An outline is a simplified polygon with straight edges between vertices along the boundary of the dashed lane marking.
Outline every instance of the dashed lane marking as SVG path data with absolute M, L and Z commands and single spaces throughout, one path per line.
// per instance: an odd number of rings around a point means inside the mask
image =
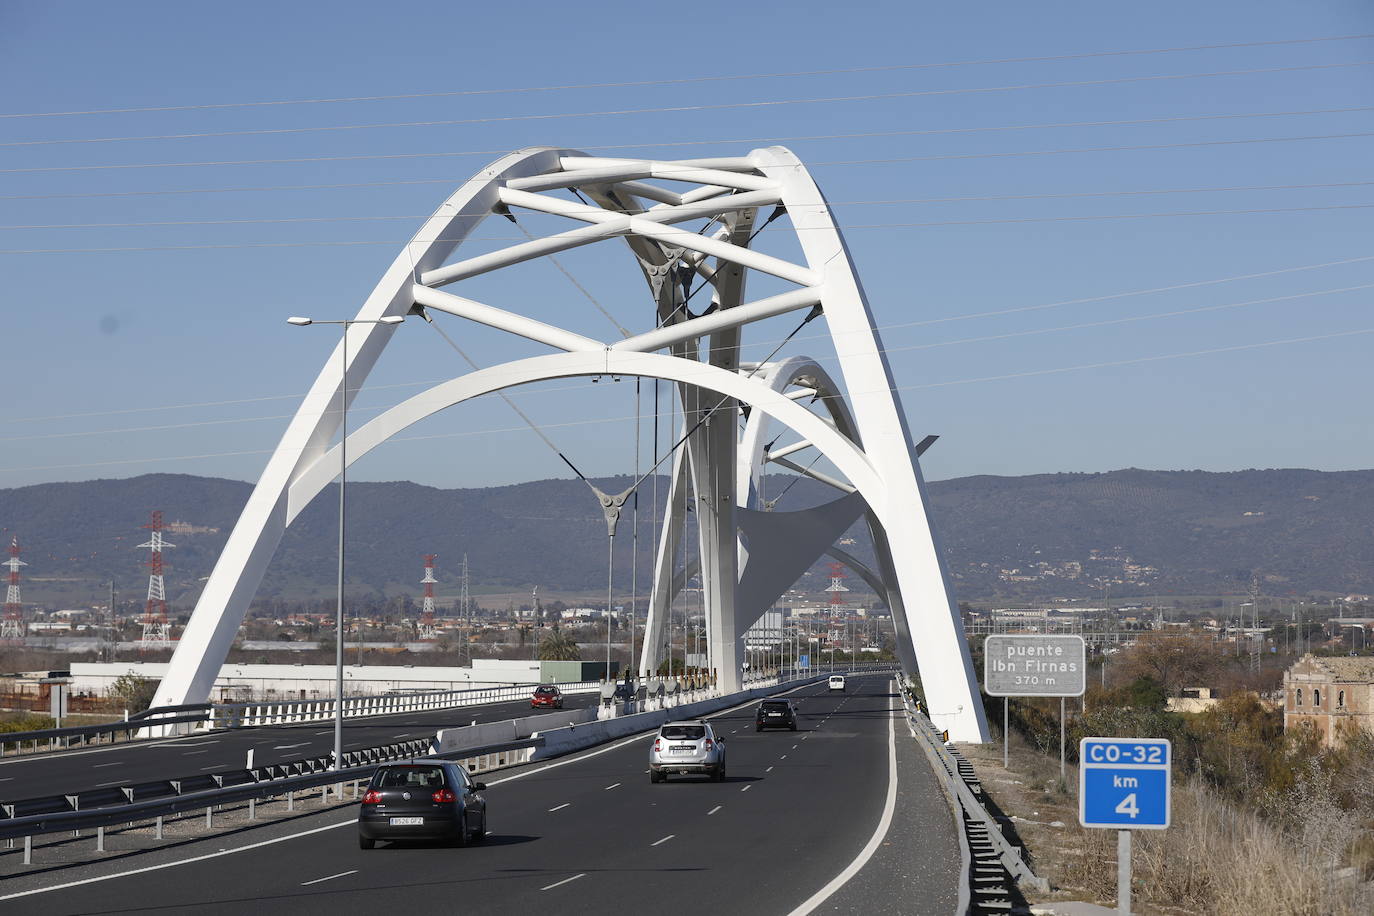
M 547 891 L 568 883 L 585 876 L 586 873 L 581 873 L 562 880 L 541 888 L 541 891 Z
M 780 760 L 784 760 L 786 759 L 788 755 L 784 754 L 780 756 Z
M 291 749 L 308 746 L 309 742 L 302 742 L 297 744 L 281 745 L 275 746 L 272 750 L 278 750 Z
M 92 768 L 102 768 L 106 767 L 122 765 L 125 761 L 116 761 L 111 763 L 99 764 L 93 765 Z
M 188 756 L 208 753 L 208 750 L 200 750 L 198 751 L 193 751 L 185 752 L 182 756 Z
M 549 813 L 555 812 L 561 810 L 565 808 L 570 807 L 570 803 L 565 803 L 549 809 L 548 808 Z
M 674 838 L 676 835 L 668 835 L 650 844 L 652 848 L 660 845 Z
M 354 874 L 359 870 L 355 869 L 324 877 L 301 883 L 301 886 L 307 886 Z
M 747 785 L 741 788 L 741 792 L 745 792 L 750 790 L 752 787 L 752 785 Z
M 718 805 L 714 807 L 714 808 L 707 812 L 707 816 L 713 815 L 720 810 L 724 806 Z
M 770 766 L 766 768 L 765 773 L 770 772 L 774 767 L 770 765 Z
M 620 786 L 622 783 L 615 783 L 604 788 L 603 791 L 613 789 Z

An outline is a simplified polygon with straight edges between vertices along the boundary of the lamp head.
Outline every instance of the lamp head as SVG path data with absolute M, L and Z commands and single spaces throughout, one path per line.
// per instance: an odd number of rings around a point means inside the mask
M 314 322 L 311 318 L 305 317 L 294 316 L 288 318 L 287 322 L 292 325 L 301 326 L 306 326 L 310 325 Z
M 397 325 L 401 323 L 405 320 L 404 316 L 397 315 L 395 316 L 386 316 L 378 319 L 378 323 L 390 325 Z

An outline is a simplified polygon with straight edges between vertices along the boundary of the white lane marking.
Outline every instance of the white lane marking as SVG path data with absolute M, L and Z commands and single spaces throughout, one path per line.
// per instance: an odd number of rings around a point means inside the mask
M 0 782 L 8 781 L 12 781 L 16 777 L 2 777 L 4 778 L 0 778 Z
M 788 755 L 784 754 L 780 756 L 780 760 L 784 760 L 786 759 Z
M 123 765 L 124 761 L 118 761 L 110 763 L 100 764 L 93 765 L 92 768 L 101 768 L 114 766 Z
M 555 812 L 561 810 L 565 808 L 570 807 L 570 803 L 565 803 L 560 805 L 553 808 L 548 809 L 549 813 Z
M 774 767 L 770 765 L 770 766 L 766 768 L 765 773 L 770 772 Z
M 745 792 L 752 788 L 752 785 L 747 785 L 741 788 L 741 792 Z
M 795 744 L 792 747 L 792 749 L 795 749 L 799 746 Z
M 117 786 L 121 786 L 128 782 L 128 779 L 100 784 L 98 784 L 93 788 L 101 788 Z
M 291 749 L 308 746 L 309 742 L 303 742 L 301 743 L 276 746 L 272 749 L 276 750 Z
M 410 733 L 404 733 L 400 734 L 391 736 L 392 740 L 408 738 L 410 735 Z
M 346 827 L 356 827 L 357 821 L 355 817 L 344 821 L 230 849 L 222 849 L 215 852 L 117 873 L 78 880 L 56 885 L 41 887 L 0 896 L 2 901 L 65 889 L 184 865 L 294 840 L 325 831 Z M 489 782 L 487 786 L 494 786 L 601 755 L 646 738 L 648 732 L 637 734 L 582 755 L 572 757 Z M 715 718 L 753 705 L 751 700 L 705 717 Z M 778 695 L 792 694 L 809 684 L 787 690 Z M 895 743 L 891 752 L 895 759 Z M 118 748 L 91 750 L 96 752 Z M 85 752 L 75 752 L 65 757 Z
M 814 911 L 866 865 L 878 848 L 889 829 L 894 811 L 898 783 L 895 746 L 895 719 L 894 708 L 890 699 L 888 766 L 889 782 L 883 813 L 872 837 L 854 860 L 828 883 L 791 912 L 788 916 L 806 916 Z
M 668 835 L 650 844 L 652 848 L 664 843 L 674 838 L 676 835 Z
M 185 752 L 182 756 L 188 756 L 208 753 L 208 750 L 200 750 L 198 751 L 193 751 Z
M 622 784 L 620 782 L 607 786 L 602 791 L 613 789 L 620 786 Z
M 319 731 L 313 733 L 317 736 L 319 736 L 333 733 L 333 729 L 327 729 L 329 730 Z
M 568 883 L 585 876 L 586 873 L 580 873 L 578 874 L 550 885 L 541 888 L 541 891 L 547 891 Z
M 343 877 L 357 873 L 356 869 L 304 882 L 299 886 L 307 886 L 338 878 Z
M 223 764 L 216 764 L 206 767 L 200 768 L 200 771 L 204 772 L 205 771 L 223 768 Z
M 707 816 L 712 815 L 722 809 L 722 805 L 718 805 L 714 807 L 714 808 L 707 812 Z

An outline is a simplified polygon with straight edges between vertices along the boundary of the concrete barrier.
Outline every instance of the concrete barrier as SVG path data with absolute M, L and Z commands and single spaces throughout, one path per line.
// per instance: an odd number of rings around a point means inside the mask
M 828 674 L 814 676 L 780 684 L 771 684 L 731 694 L 683 704 L 675 707 L 562 727 L 532 732 L 531 737 L 543 737 L 544 745 L 536 749 L 532 759 L 540 760 L 565 754 L 631 735 L 656 729 L 666 722 L 700 717 L 755 699 L 825 680 Z
M 508 720 L 445 729 L 437 732 L 434 744 L 434 753 L 446 755 L 466 748 L 479 747 L 527 738 L 541 730 L 595 721 L 596 707 L 563 710 Z

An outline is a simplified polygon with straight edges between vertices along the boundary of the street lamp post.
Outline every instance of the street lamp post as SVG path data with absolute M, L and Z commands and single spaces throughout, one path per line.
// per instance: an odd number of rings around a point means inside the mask
M 343 650 L 344 636 L 345 528 L 346 510 L 345 493 L 346 473 L 347 405 L 348 328 L 355 323 L 397 325 L 404 321 L 404 316 L 388 316 L 378 319 L 321 320 L 294 316 L 287 319 L 288 323 L 299 327 L 322 323 L 342 326 L 340 397 L 341 419 L 339 488 L 336 630 L 336 695 L 334 723 L 334 770 L 342 769 L 342 751 L 344 688 L 343 678 L 344 658 Z

